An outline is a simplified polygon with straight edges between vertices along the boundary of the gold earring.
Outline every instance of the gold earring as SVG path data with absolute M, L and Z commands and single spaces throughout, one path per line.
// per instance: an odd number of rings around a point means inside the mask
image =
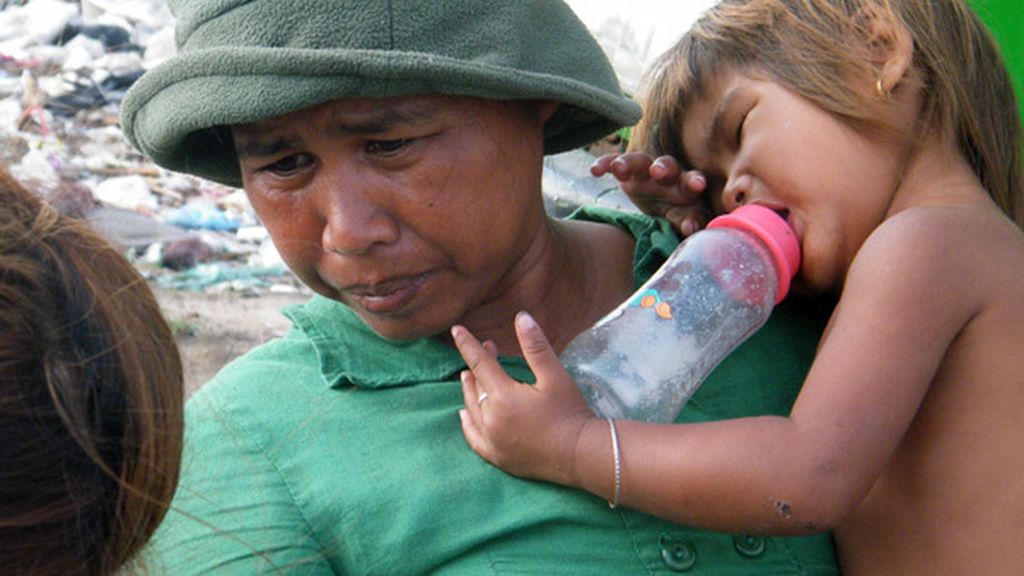
M 891 96 L 891 92 L 886 89 L 881 78 L 879 78 L 876 83 L 876 91 L 879 97 L 883 100 L 889 100 Z

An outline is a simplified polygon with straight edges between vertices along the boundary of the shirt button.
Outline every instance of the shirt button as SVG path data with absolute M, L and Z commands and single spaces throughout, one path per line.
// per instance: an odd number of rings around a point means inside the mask
M 678 572 L 684 572 L 693 568 L 696 563 L 696 549 L 691 543 L 685 540 L 675 538 L 666 533 L 662 533 L 660 540 L 663 560 L 666 566 L 673 571 Z
M 759 536 L 745 535 L 738 535 L 733 538 L 734 547 L 739 554 L 747 558 L 753 558 L 761 556 L 764 552 L 766 547 L 765 539 Z

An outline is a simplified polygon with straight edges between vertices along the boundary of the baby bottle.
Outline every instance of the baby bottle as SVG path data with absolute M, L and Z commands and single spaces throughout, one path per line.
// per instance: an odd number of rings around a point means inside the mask
M 706 228 L 688 237 L 653 276 L 625 302 L 571 342 L 560 359 L 581 390 L 588 403 L 598 416 L 671 423 L 703 380 L 718 363 L 766 322 L 774 306 L 784 298 L 801 259 L 798 240 L 784 218 L 767 208 L 749 204 L 712 220 Z

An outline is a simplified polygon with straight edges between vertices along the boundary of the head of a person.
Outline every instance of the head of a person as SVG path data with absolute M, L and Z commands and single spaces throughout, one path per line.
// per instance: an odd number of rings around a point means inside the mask
M 309 0 L 300 9 L 290 0 L 225 1 L 171 0 L 177 20 L 178 56 L 146 74 L 130 91 L 123 105 L 122 126 L 129 140 L 158 164 L 243 188 L 288 266 L 317 293 L 345 302 L 372 329 L 386 338 L 402 340 L 435 335 L 481 308 L 519 280 L 546 223 L 540 187 L 543 155 L 579 147 L 638 119 L 639 107 L 622 94 L 612 67 L 587 29 L 561 0 L 494 2 L 490 0 Z
M 670 154 L 687 162 L 682 133 L 687 111 L 691 104 L 704 96 L 717 74 L 730 69 L 774 81 L 860 133 L 884 133 L 913 146 L 932 130 L 949 135 L 1000 208 L 1019 225 L 1024 225 L 1024 208 L 1021 166 L 1021 130 L 1011 81 L 998 49 L 988 30 L 962 0 L 723 0 L 707 11 L 670 51 L 665 53 L 649 74 L 644 102 L 645 116 L 634 133 L 633 147 L 655 154 Z M 913 122 L 893 122 L 890 111 L 901 92 L 917 92 Z M 892 74 L 899 50 L 906 50 L 909 58 Z
M 146 283 L 126 259 L 82 223 L 63 216 L 22 187 L 6 173 L 0 173 L 0 438 L 0 573 L 14 575 L 111 575 L 133 559 L 165 515 L 177 483 L 182 437 L 183 370 L 173 337 Z

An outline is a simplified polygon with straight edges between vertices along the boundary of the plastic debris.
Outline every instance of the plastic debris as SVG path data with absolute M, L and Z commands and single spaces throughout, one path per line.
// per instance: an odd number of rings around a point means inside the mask
M 18 57 L 19 53 L 29 46 L 39 44 L 52 44 L 66 25 L 78 12 L 78 5 L 58 0 L 33 0 L 22 5 L 14 6 L 0 12 L 0 52 Z
M 559 216 L 566 216 L 580 206 L 587 205 L 602 206 L 628 212 L 638 211 L 621 190 L 616 179 L 609 174 L 598 179 L 590 174 L 589 167 L 596 158 L 583 150 L 572 150 L 563 153 L 545 157 L 542 175 L 542 184 L 549 212 Z
M 157 281 L 163 286 L 178 289 L 198 291 L 210 289 L 219 285 L 230 284 L 232 288 L 241 289 L 252 286 L 261 287 L 268 287 L 273 284 L 271 280 L 275 277 L 283 276 L 289 273 L 285 267 L 265 268 L 258 268 L 247 266 L 239 266 L 229 267 L 219 263 L 199 264 L 191 269 L 160 277 Z
M 211 202 L 202 200 L 187 203 L 181 208 L 168 211 L 164 219 L 166 222 L 189 229 L 202 229 L 226 231 L 235 231 L 239 229 L 241 223 L 229 217 L 226 213 Z
M 94 193 L 97 199 L 109 205 L 121 208 L 148 213 L 154 213 L 158 207 L 158 201 L 156 197 L 151 191 L 145 179 L 141 176 L 133 175 L 106 179 L 97 186 Z

